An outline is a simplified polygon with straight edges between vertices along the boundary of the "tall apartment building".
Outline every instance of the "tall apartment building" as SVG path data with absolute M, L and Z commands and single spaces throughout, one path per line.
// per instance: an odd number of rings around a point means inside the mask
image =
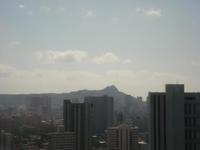
M 53 132 L 48 134 L 49 138 L 49 150 L 76 150 L 76 136 L 75 132 Z
M 126 124 L 122 124 L 116 127 L 112 127 L 110 128 L 106 131 L 107 139 L 107 146 L 108 150 L 138 150 L 138 128 L 136 127 L 131 127 Z
M 65 132 L 75 132 L 76 136 L 76 150 L 89 150 L 91 137 L 93 132 L 93 105 L 89 103 L 71 103 L 71 101 L 69 100 L 64 100 L 63 112 Z
M 166 92 L 149 92 L 150 118 L 150 132 L 151 150 L 200 150 L 200 93 L 184 93 L 184 85 L 180 84 L 166 84 Z
M 14 142 L 13 135 L 11 133 L 7 133 L 2 130 L 1 132 L 0 130 L 0 150 L 15 150 Z
M 86 102 L 93 104 L 94 110 L 94 126 L 95 132 L 96 134 L 100 134 L 104 133 L 104 132 L 107 128 L 112 126 L 113 124 L 113 97 L 112 97 L 105 95 L 103 96 L 93 96 L 85 97 L 84 100 Z

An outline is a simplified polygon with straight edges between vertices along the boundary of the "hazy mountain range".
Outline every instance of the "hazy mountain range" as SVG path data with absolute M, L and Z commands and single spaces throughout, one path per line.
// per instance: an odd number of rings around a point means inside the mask
M 128 95 L 120 91 L 113 85 L 100 90 L 83 90 L 75 91 L 67 93 L 54 93 L 34 94 L 20 94 L 16 95 L 8 94 L 1 94 L 0 97 L 0 105 L 5 106 L 18 106 L 26 104 L 28 104 L 27 99 L 27 97 L 34 95 L 35 96 L 47 95 L 51 97 L 52 103 L 52 107 L 62 108 L 63 100 L 66 99 L 70 99 L 74 102 L 82 102 L 85 96 L 100 96 L 104 95 L 113 96 L 114 98 L 114 110 L 118 112 L 122 112 L 135 116 L 145 116 L 147 111 L 146 102 L 144 102 L 140 99 L 130 95 Z

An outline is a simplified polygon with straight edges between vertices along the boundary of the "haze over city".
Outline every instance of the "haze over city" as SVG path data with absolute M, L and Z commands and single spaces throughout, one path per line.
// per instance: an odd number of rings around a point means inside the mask
M 82 89 L 101 89 L 109 85 L 115 85 L 122 91 L 137 96 L 146 96 L 149 91 L 164 91 L 163 85 L 166 83 L 186 83 L 186 91 L 200 91 L 199 85 L 200 83 L 199 75 L 200 71 L 200 47 L 199 43 L 200 27 L 200 1 L 194 0 L 190 1 L 186 0 L 179 1 L 143 0 L 104 0 L 98 1 L 86 0 L 82 1 L 58 0 L 1 0 L 0 7 L 0 93 L 32 93 L 55 92 L 67 92 Z
M 84 0 L 0 0 L 0 150 L 200 150 L 200 42 L 200 0 L 194 0 Z

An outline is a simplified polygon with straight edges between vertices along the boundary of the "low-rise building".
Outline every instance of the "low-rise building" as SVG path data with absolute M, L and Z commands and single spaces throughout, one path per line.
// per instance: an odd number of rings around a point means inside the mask
M 49 136 L 49 150 L 76 150 L 76 136 L 75 132 L 53 132 L 48 134 Z

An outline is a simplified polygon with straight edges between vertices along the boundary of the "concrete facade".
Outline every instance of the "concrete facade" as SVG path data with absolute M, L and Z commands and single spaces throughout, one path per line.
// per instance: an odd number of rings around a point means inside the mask
M 90 140 L 94 129 L 93 128 L 93 105 L 89 103 L 71 103 L 70 100 L 64 100 L 63 111 L 64 115 L 63 113 L 65 131 L 68 132 L 75 132 L 76 136 L 76 150 L 88 150 L 90 146 Z
M 54 133 L 50 133 L 48 134 L 49 138 L 49 150 L 76 150 L 76 136 L 75 132 L 52 132 Z
M 200 93 L 184 93 L 184 85 L 180 84 L 167 84 L 166 87 L 166 92 L 161 93 L 159 92 L 150 92 L 149 95 L 150 117 L 150 132 L 151 150 L 200 150 L 200 123 L 198 126 L 197 122 L 200 121 Z
M 126 124 L 122 124 L 116 127 L 112 127 L 108 129 L 106 133 L 107 137 L 107 149 L 110 150 L 138 150 L 138 128 L 136 127 L 131 127 Z
M 93 104 L 94 110 L 94 125 L 95 133 L 99 135 L 103 133 L 107 128 L 112 126 L 113 124 L 113 97 L 108 96 L 104 95 L 104 96 L 95 97 L 93 96 L 85 97 L 84 100 L 86 102 Z
M 14 142 L 13 135 L 11 133 L 7 133 L 2 130 L 1 132 L 0 130 L 0 150 L 15 150 Z

